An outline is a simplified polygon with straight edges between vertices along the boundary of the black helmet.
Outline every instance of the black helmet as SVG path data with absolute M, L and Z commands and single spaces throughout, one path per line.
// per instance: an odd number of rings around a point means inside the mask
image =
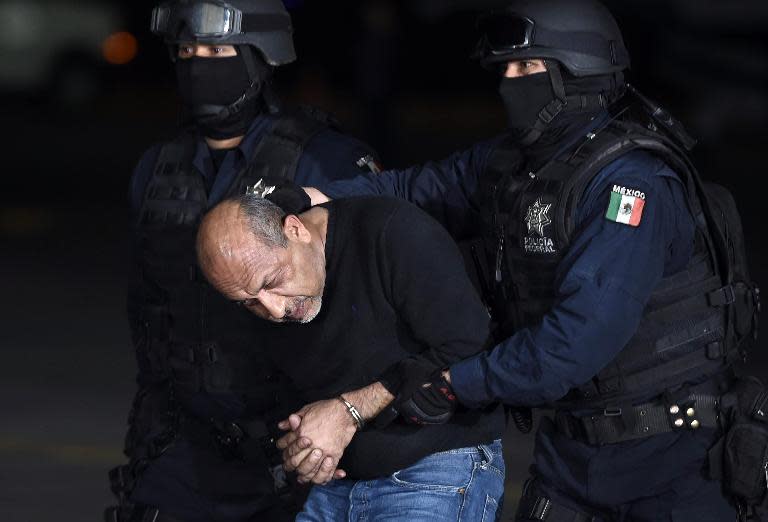
M 192 42 L 203 44 L 239 45 L 248 44 L 258 49 L 267 63 L 274 66 L 287 64 L 297 59 L 292 38 L 292 26 L 291 19 L 281 0 L 172 0 L 161 4 L 153 10 L 151 26 L 152 32 L 163 36 L 168 44 Z
M 630 58 L 617 23 L 605 6 L 595 0 L 514 0 L 504 8 L 482 15 L 478 22 L 481 37 L 476 54 L 484 66 L 511 61 L 536 58 L 554 60 L 560 63 L 569 72 L 576 77 L 604 75 L 620 72 L 630 67 Z

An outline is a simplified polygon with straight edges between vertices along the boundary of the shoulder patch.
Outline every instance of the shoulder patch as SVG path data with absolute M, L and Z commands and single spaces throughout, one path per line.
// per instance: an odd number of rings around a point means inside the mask
M 624 224 L 635 227 L 639 226 L 646 199 L 646 195 L 642 191 L 617 185 L 614 185 L 611 194 L 609 205 L 605 217 L 610 221 Z

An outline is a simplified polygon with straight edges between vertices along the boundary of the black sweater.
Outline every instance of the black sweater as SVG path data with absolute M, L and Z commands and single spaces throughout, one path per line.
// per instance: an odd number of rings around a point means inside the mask
M 467 276 L 458 248 L 447 233 L 437 222 L 412 205 L 393 199 L 368 197 L 334 201 L 326 205 L 329 215 L 326 249 L 326 281 L 321 312 L 309 324 L 265 325 L 267 346 L 280 346 L 269 355 L 295 385 L 304 401 L 311 402 L 334 397 L 377 381 L 388 368 L 405 357 L 424 358 L 439 368 L 468 357 L 482 350 L 488 335 L 489 318 Z M 448 424 L 422 427 L 408 425 L 398 420 L 383 429 L 369 428 L 355 435 L 340 464 L 352 479 L 366 479 L 384 476 L 410 465 L 430 453 L 489 442 L 501 436 L 504 426 L 501 408 L 480 411 L 459 410 Z

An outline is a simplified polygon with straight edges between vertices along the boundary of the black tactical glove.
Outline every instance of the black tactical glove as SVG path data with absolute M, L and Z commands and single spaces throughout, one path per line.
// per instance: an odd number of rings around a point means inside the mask
M 274 190 L 268 191 L 263 197 L 280 207 L 285 213 L 297 215 L 311 209 L 311 199 L 301 187 L 290 181 L 283 181 L 274 186 Z
M 426 375 L 423 366 L 417 363 L 400 365 L 404 372 L 401 391 L 396 400 L 396 408 L 402 418 L 408 423 L 423 425 L 446 423 L 452 416 L 456 408 L 457 400 L 451 386 L 443 376 L 443 369 L 437 369 Z

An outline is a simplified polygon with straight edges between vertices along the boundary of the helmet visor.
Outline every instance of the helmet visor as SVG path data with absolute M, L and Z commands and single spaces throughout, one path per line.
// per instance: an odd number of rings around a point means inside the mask
M 535 25 L 532 19 L 508 13 L 498 13 L 490 13 L 478 20 L 478 27 L 481 36 L 480 43 L 486 53 L 497 55 L 504 54 L 514 50 L 530 47 L 533 43 Z
M 237 9 L 221 4 L 213 2 L 197 2 L 190 4 L 184 4 L 176 2 L 162 4 L 153 10 L 151 25 L 152 32 L 169 38 L 174 38 L 183 30 L 197 38 L 223 37 L 240 33 L 241 27 L 242 13 Z

